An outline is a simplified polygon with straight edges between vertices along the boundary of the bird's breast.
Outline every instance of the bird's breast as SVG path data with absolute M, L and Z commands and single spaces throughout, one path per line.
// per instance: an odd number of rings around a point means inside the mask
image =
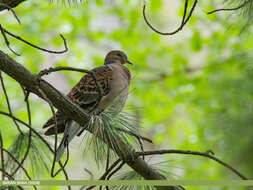
M 119 113 L 123 108 L 125 104 L 128 95 L 129 89 L 130 80 L 128 74 L 129 73 L 126 73 L 123 67 L 118 65 L 112 67 L 113 73 L 112 79 L 109 83 L 110 90 L 108 94 L 102 98 L 101 103 L 100 101 L 99 108 L 100 108 L 104 109 L 108 107 L 112 108 L 112 109 L 115 113 Z

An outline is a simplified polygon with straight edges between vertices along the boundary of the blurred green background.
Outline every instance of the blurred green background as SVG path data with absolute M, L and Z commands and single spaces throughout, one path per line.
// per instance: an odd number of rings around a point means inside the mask
M 18 6 L 15 10 L 22 23 L 18 24 L 9 11 L 0 12 L 1 24 L 8 30 L 36 44 L 49 49 L 61 50 L 64 46 L 58 34 L 63 34 L 67 41 L 69 48 L 67 53 L 58 55 L 45 53 L 37 50 L 9 37 L 12 48 L 22 55 L 17 57 L 7 49 L 2 38 L 1 49 L 35 74 L 42 69 L 58 66 L 68 66 L 89 69 L 103 64 L 103 59 L 107 52 L 113 49 L 123 50 L 134 64 L 128 67 L 131 71 L 133 77 L 130 95 L 128 99 L 126 108 L 133 110 L 140 116 L 141 120 L 142 135 L 154 140 L 154 145 L 145 144 L 146 150 L 159 149 L 178 149 L 204 151 L 210 149 L 215 152 L 217 157 L 229 163 L 250 179 L 253 175 L 253 132 L 252 127 L 253 117 L 253 69 L 252 56 L 253 38 L 251 34 L 252 28 L 242 34 L 243 17 L 229 13 L 219 13 L 212 15 L 205 14 L 223 2 L 210 0 L 200 1 L 190 21 L 182 31 L 172 36 L 161 36 L 150 30 L 143 20 L 142 11 L 143 2 L 135 0 L 90 0 L 81 4 L 70 6 L 66 3 L 28 0 Z M 239 179 L 233 173 L 214 162 L 205 158 L 183 155 L 169 155 L 167 156 L 153 156 L 151 162 L 156 163 L 168 160 L 165 165 L 168 171 L 168 178 L 177 179 L 201 179 L 205 180 L 226 179 Z M 183 1 L 167 0 L 148 0 L 147 5 L 147 16 L 153 25 L 165 32 L 174 30 L 180 23 L 183 10 Z M 89 175 L 83 169 L 87 168 L 93 173 L 96 180 L 103 172 L 103 167 L 97 168 L 91 153 L 87 150 L 82 157 L 82 149 L 85 139 L 80 137 L 70 144 L 71 154 L 70 163 L 66 166 L 70 179 L 89 179 Z M 9 77 L 3 74 L 15 116 L 27 121 L 26 109 L 23 94 L 17 83 Z M 63 93 L 67 93 L 74 84 L 81 78 L 82 74 L 75 72 L 56 72 L 44 78 Z M 42 131 L 41 126 L 52 115 L 49 106 L 35 95 L 31 95 L 32 124 L 38 131 Z M 5 147 L 9 148 L 18 134 L 14 124 L 4 116 L 0 116 L 1 130 Z M 50 173 L 43 169 L 38 173 L 35 168 L 34 179 L 50 179 Z M 1 88 L 1 97 L 0 110 L 7 111 L 6 102 Z M 219 189 L 234 189 L 230 187 L 204 187 L 208 190 Z M 188 187 L 187 189 L 203 189 L 203 187 Z M 23 179 L 24 175 L 18 174 L 17 179 Z M 51 158 L 51 154 L 45 151 L 45 156 Z M 46 189 L 64 189 L 59 187 L 50 187 Z M 52 167 L 49 160 L 44 166 Z M 61 175 L 55 179 L 64 179 Z M 27 162 L 28 167 L 33 162 Z

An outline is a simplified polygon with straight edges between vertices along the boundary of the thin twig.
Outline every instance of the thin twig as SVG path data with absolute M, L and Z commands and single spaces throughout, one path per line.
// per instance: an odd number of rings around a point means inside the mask
M 3 91 L 4 93 L 8 108 L 10 114 L 13 115 L 10 104 L 8 95 L 5 87 L 4 80 L 3 81 L 1 70 L 0 72 L 0 79 L 2 86 Z M 13 121 L 17 128 L 20 134 L 24 134 L 23 133 L 20 128 L 20 127 L 14 118 Z
M 144 2 L 143 9 L 143 14 L 144 20 L 146 23 L 152 30 L 161 35 L 173 35 L 177 33 L 183 29 L 183 28 L 187 23 L 192 15 L 193 12 L 196 6 L 198 1 L 196 0 L 194 2 L 188 16 L 186 17 L 188 6 L 188 0 L 185 0 L 184 8 L 184 12 L 182 20 L 180 25 L 175 31 L 169 32 L 162 32 L 157 29 L 151 25 L 151 24 L 147 19 L 145 11 L 146 9 L 146 5 Z
M 94 176 L 92 172 L 86 168 L 84 168 L 85 173 L 86 172 L 90 175 L 90 179 L 88 180 L 93 180 L 94 178 Z
M 0 171 L 3 172 L 4 172 L 4 173 L 9 179 L 14 180 L 14 178 L 9 174 L 5 171 L 0 168 Z M 25 190 L 20 186 L 18 184 L 18 188 L 22 190 Z
M 1 153 L 0 151 L 1 155 L 1 163 L 3 172 L 2 173 L 2 180 L 4 180 L 5 176 L 5 169 L 4 162 L 3 147 L 3 141 L 1 131 L 0 134 L 0 142 L 1 146 L 0 144 L 0 149 Z
M 143 155 L 153 155 L 160 154 L 158 155 L 165 154 L 179 154 L 192 155 L 196 155 L 206 157 L 213 160 L 227 168 L 240 177 L 241 179 L 246 180 L 248 179 L 238 171 L 228 164 L 222 161 L 214 156 L 212 151 L 209 150 L 205 152 L 194 151 L 176 150 L 154 150 L 154 151 L 136 152 L 136 155 L 137 157 Z
M 38 75 L 41 77 L 45 75 L 47 75 L 51 73 L 64 70 L 69 71 L 73 71 L 85 73 L 90 74 L 93 72 L 85 69 L 82 69 L 70 67 L 57 67 L 53 68 L 51 67 L 47 69 L 45 69 L 40 71 Z
M 184 9 L 184 11 L 182 21 L 180 27 L 181 25 L 181 29 L 182 29 L 184 25 L 187 12 L 188 8 L 188 0 L 185 0 Z
M 106 167 L 105 171 L 107 171 L 109 167 L 110 159 L 110 147 L 108 146 L 107 154 Z M 108 189 L 108 186 L 106 186 L 106 189 Z M 102 185 L 100 187 L 102 190 Z
M 185 20 L 183 27 L 187 22 L 188 22 L 192 15 L 195 9 L 198 2 L 199 1 L 195 0 L 193 5 L 189 13 L 189 14 Z
M 121 159 L 119 159 L 115 161 L 108 169 L 99 179 L 100 180 L 105 180 L 108 174 L 120 163 Z M 95 187 L 97 186 L 91 186 L 86 189 L 86 190 L 90 190 L 94 188 Z
M 52 102 L 48 99 L 45 93 L 38 87 L 38 90 L 41 94 L 44 99 L 48 102 L 54 118 L 55 123 L 54 128 L 55 132 L 54 136 L 55 136 L 54 152 L 53 164 L 51 170 L 51 176 L 54 177 L 59 174 L 59 172 L 65 169 L 65 167 L 67 164 L 69 160 L 69 153 L 68 140 L 67 143 L 67 158 L 63 165 L 61 163 L 60 165 L 60 169 L 58 170 L 54 173 L 54 170 L 56 162 L 57 143 L 58 138 L 57 137 L 58 131 L 57 124 L 57 120 L 54 109 Z
M 106 166 L 106 170 L 108 170 L 110 161 L 110 147 L 108 145 L 107 155 Z
M 66 180 L 69 180 L 68 175 L 64 167 L 61 162 L 60 160 L 59 162 L 58 162 L 61 168 L 63 168 L 63 170 L 62 170 L 64 174 Z M 71 186 L 69 184 L 68 186 L 68 190 L 71 190 Z M 67 146 L 67 150 L 68 152 L 68 148 Z
M 4 37 L 5 43 L 10 51 L 17 55 L 18 56 L 20 56 L 20 54 L 19 54 L 13 50 L 10 46 L 10 44 L 8 40 L 4 30 L 2 26 L 1 25 L 0 23 L 0 28 L 2 36 Z M 5 7 L 12 12 L 12 13 L 14 17 L 17 21 L 20 25 L 21 24 L 20 20 L 17 15 L 16 12 L 12 9 L 13 8 L 3 3 L 0 3 L 1 6 Z
M 5 43 L 9 50 L 15 54 L 15 55 L 20 56 L 20 54 L 19 54 L 13 50 L 10 46 L 10 44 L 8 39 L 5 33 L 5 31 L 1 24 L 0 23 L 0 27 L 1 33 L 4 39 Z
M 4 150 L 18 165 L 18 166 L 15 171 L 10 175 L 13 176 L 14 176 L 16 172 L 17 172 L 19 168 L 23 168 L 22 169 L 28 178 L 29 179 L 31 180 L 31 178 L 26 170 L 22 165 L 26 158 L 28 154 L 30 148 L 31 140 L 31 117 L 30 108 L 27 96 L 25 92 L 23 87 L 21 86 L 24 92 L 25 97 L 26 101 L 28 115 L 29 125 L 30 126 L 29 133 L 29 140 L 27 150 L 24 157 L 20 163 L 8 150 L 7 150 L 3 148 L 2 143 L 2 137 L 0 132 L 1 144 L 1 148 L 2 154 Z M 2 78 L 2 76 L 0 76 L 1 77 L 1 81 L 4 89 L 5 89 Z M 1 164 L 3 164 L 2 168 L 4 168 L 4 163 Z M 34 188 L 36 190 L 37 188 L 35 185 Z M 6 95 L 8 99 L 7 92 L 6 94 Z M 10 112 L 9 110 L 10 114 L 12 114 L 11 111 Z M 13 120 L 16 122 L 16 121 L 14 118 Z M 23 135 L 25 134 L 20 134 Z M 4 178 L 3 179 L 4 181 Z
M 28 120 L 28 125 L 30 126 L 29 130 L 29 134 L 28 143 L 27 149 L 23 158 L 20 163 L 20 164 L 12 174 L 12 175 L 16 175 L 15 174 L 19 169 L 21 164 L 22 166 L 27 157 L 31 146 L 32 131 L 31 129 L 32 125 L 31 120 L 31 114 L 29 100 L 28 101 L 29 92 L 26 91 L 22 85 L 20 85 L 23 91 L 25 97 L 24 100 L 26 103 L 27 110 Z
M 107 180 L 108 180 L 117 172 L 122 168 L 125 163 L 123 160 L 122 162 L 118 167 L 113 170 L 115 171 L 113 171 L 107 176 Z
M 30 129 L 29 132 L 28 146 L 24 156 L 20 163 L 19 165 L 18 163 L 18 167 L 13 171 L 11 175 L 15 175 L 16 173 L 19 169 L 20 167 L 21 169 L 22 165 L 26 159 L 28 155 L 30 149 L 31 143 L 31 138 L 32 134 Z
M 123 129 L 119 128 L 115 128 L 115 129 L 128 134 L 135 137 L 135 138 L 140 139 L 141 139 L 152 144 L 153 144 L 153 141 L 152 140 L 142 136 L 134 133 L 130 131 Z
M 93 180 L 94 178 L 94 177 L 93 173 L 86 168 L 84 168 L 85 173 L 86 172 L 90 175 L 90 179 L 88 180 Z M 80 189 L 80 190 L 84 190 L 86 187 L 86 185 L 83 185 Z
M 26 127 L 32 130 L 32 132 L 36 134 L 46 145 L 49 149 L 50 151 L 54 151 L 53 150 L 46 140 L 33 128 L 28 125 L 28 124 L 12 115 L 11 115 L 8 113 L 1 111 L 0 110 L 0 114 L 1 114 L 16 120 L 18 122 L 22 124 Z
M 140 138 L 137 138 L 138 142 L 140 146 L 141 151 L 144 152 L 144 150 L 142 142 Z M 145 155 L 142 155 L 143 159 L 144 161 L 145 159 Z
M 0 6 L 6 7 L 7 9 L 11 11 L 13 15 L 19 24 L 21 24 L 21 22 L 16 13 L 13 9 L 13 8 L 3 3 L 0 3 Z
M 111 163 L 111 165 L 108 169 L 99 179 L 100 180 L 105 180 L 108 174 L 120 163 L 121 159 L 116 160 L 112 165 Z
M 3 152 L 4 150 L 11 158 L 12 159 L 16 162 L 16 164 L 20 165 L 19 166 L 24 172 L 29 180 L 31 180 L 31 178 L 28 173 L 27 171 L 19 161 L 7 150 L 3 148 Z M 13 176 L 12 173 L 11 175 Z
M 88 173 L 90 175 L 90 179 L 88 180 L 93 180 L 94 178 L 94 176 L 92 172 L 86 168 L 84 168 L 84 171 Z M 83 185 L 80 189 L 80 190 L 84 190 L 86 187 L 86 185 Z
M 40 73 L 38 74 L 41 78 L 43 75 L 47 75 L 53 72 L 65 70 L 72 71 L 80 72 L 89 74 L 93 77 L 93 81 L 94 80 L 97 87 L 98 93 L 98 97 L 97 102 L 101 102 L 100 101 L 102 97 L 102 88 L 97 79 L 96 74 L 92 71 L 84 69 L 75 68 L 71 67 L 54 67 L 56 68 L 51 68 L 40 71 Z M 92 108 L 94 109 L 96 105 Z
M 52 177 L 54 177 L 60 173 L 58 172 L 61 172 L 66 166 L 69 160 L 69 143 L 67 139 L 66 140 L 66 141 L 62 143 L 66 143 L 67 155 L 67 157 L 64 163 L 61 167 L 61 168 L 56 171 L 55 174 L 54 173 Z
M 56 160 L 57 145 L 58 137 L 57 139 L 58 132 L 57 123 L 57 119 L 56 117 L 54 108 L 52 102 L 51 102 L 43 91 L 44 90 L 41 90 L 38 86 L 38 90 L 43 98 L 44 99 L 48 102 L 49 105 L 54 118 L 54 123 L 55 121 L 54 128 L 55 132 L 54 137 L 55 137 L 54 142 L 55 140 L 54 145 L 54 153 L 53 164 L 51 170 L 51 177 L 55 177 L 54 171 Z M 56 176 L 58 174 L 57 172 Z
M 24 172 L 28 179 L 31 180 L 32 180 L 27 171 L 22 165 L 9 151 L 5 149 L 2 149 L 15 161 Z M 37 190 L 37 187 L 34 185 L 33 184 L 34 189 Z
M 1 111 L 0 110 L 0 114 L 10 117 L 20 123 L 32 130 L 32 132 L 36 134 L 36 136 L 38 136 L 40 140 L 42 140 L 46 145 L 50 151 L 54 154 L 54 151 L 45 139 L 33 128 L 28 125 L 28 124 L 12 115 L 11 115 L 8 113 Z M 66 173 L 65 169 L 63 169 L 63 172 L 66 179 L 66 180 L 70 179 L 68 177 L 67 171 Z M 63 163 L 59 162 L 60 167 L 63 168 L 62 164 Z M 68 186 L 68 189 L 71 190 L 71 186 Z
M 207 12 L 207 14 L 212 14 L 216 12 L 223 11 L 232 11 L 240 9 L 248 4 L 251 0 L 247 0 L 249 1 L 246 1 L 240 5 L 236 7 L 232 8 L 223 8 L 212 10 L 214 11 Z
M 21 41 L 28 45 L 40 50 L 48 53 L 59 54 L 60 54 L 64 53 L 68 51 L 68 48 L 66 40 L 62 34 L 60 34 L 60 36 L 62 39 L 64 43 L 64 50 L 60 51 L 49 50 L 38 46 L 29 42 L 26 40 L 22 38 L 21 37 L 14 34 L 8 31 L 1 26 L 1 28 L 2 34 L 4 35 L 6 34 L 3 34 L 4 32 L 5 33 L 16 39 Z M 9 47 L 7 43 L 6 43 L 8 47 Z M 5 40 L 6 42 L 7 37 Z

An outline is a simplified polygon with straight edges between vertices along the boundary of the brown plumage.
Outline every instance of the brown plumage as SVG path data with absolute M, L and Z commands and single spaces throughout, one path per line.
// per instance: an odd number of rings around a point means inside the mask
M 92 76 L 88 74 L 87 74 L 75 85 L 67 95 L 72 101 L 78 104 L 84 109 L 88 112 L 91 112 L 90 108 L 92 108 L 96 103 L 97 98 L 98 99 L 99 95 L 96 84 Z M 108 86 L 109 83 L 112 79 L 112 71 L 109 67 L 105 66 L 101 66 L 94 69 L 93 70 L 100 85 L 102 92 L 102 96 L 103 96 L 107 95 L 110 89 L 109 84 Z M 69 119 L 62 113 L 58 111 L 56 113 L 57 123 L 58 133 L 60 133 L 64 132 L 65 124 Z M 47 128 L 50 127 L 45 133 L 45 135 L 53 135 L 55 131 L 54 130 L 54 117 L 52 117 L 44 124 L 43 128 Z
M 104 65 L 93 69 L 95 73 L 96 78 L 100 85 L 102 92 L 102 97 L 99 103 L 98 101 L 99 93 L 94 79 L 91 75 L 87 74 L 75 85 L 67 95 L 72 101 L 80 105 L 87 113 L 94 114 L 99 113 L 111 105 L 115 109 L 117 113 L 121 111 L 125 103 L 128 93 L 131 76 L 129 70 L 123 65 L 127 63 L 132 65 L 132 63 L 128 61 L 127 56 L 121 51 L 114 50 L 108 53 L 104 61 Z M 56 113 L 58 133 L 64 133 L 64 139 L 68 138 L 68 142 L 81 131 L 82 127 L 78 126 L 73 127 L 71 119 L 66 116 L 61 112 L 57 111 Z M 54 117 L 51 117 L 43 126 L 43 128 L 48 128 L 44 135 L 53 135 L 55 132 L 54 126 L 55 124 Z M 59 160 L 64 150 L 63 142 L 58 149 L 62 149 L 58 155 L 57 161 Z M 97 105 L 94 111 L 95 103 Z

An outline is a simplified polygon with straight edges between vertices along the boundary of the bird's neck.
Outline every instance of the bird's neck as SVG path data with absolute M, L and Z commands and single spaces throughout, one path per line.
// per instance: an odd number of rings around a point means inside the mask
M 120 61 L 118 60 L 108 60 L 103 64 L 106 65 L 113 64 L 117 64 L 121 65 Z
M 127 67 L 126 67 L 118 62 L 116 61 L 117 62 L 113 61 L 108 61 L 104 63 L 106 64 L 105 65 L 109 67 L 113 70 L 119 72 L 123 71 L 123 72 L 128 80 L 130 81 L 131 80 L 131 76 L 130 72 Z

